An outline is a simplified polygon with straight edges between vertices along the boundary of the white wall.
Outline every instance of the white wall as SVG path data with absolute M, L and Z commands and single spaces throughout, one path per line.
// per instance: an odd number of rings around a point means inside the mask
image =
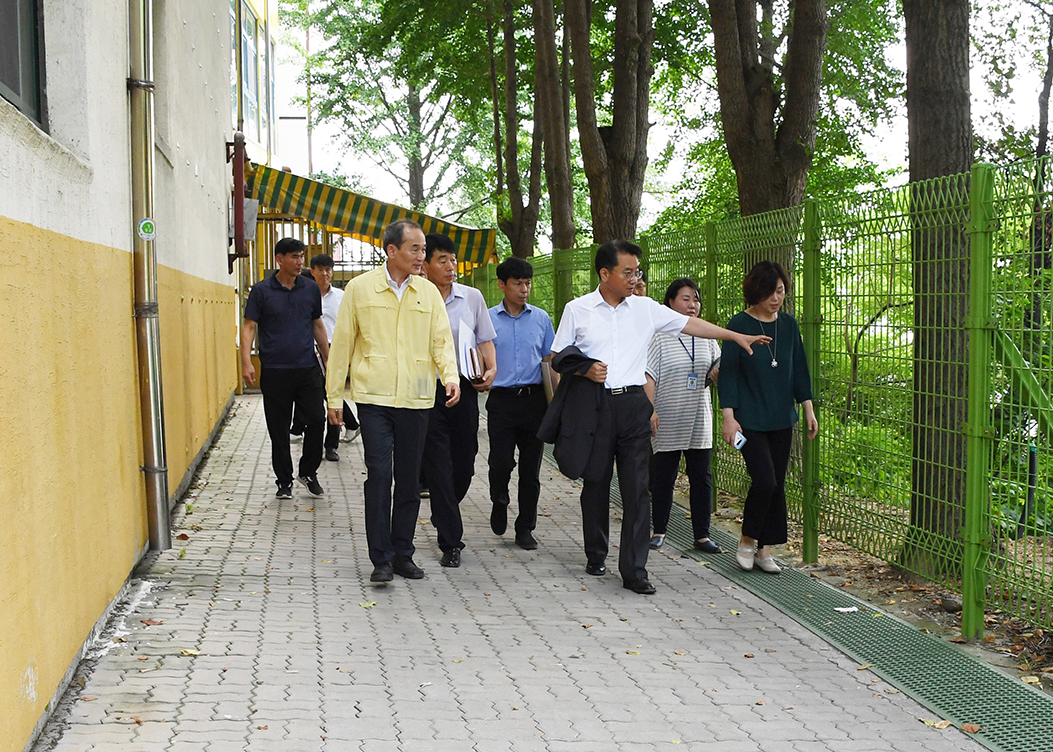
M 134 227 L 131 214 L 128 73 L 128 0 L 43 0 L 47 112 L 47 133 L 41 130 L 5 100 L 0 102 L 0 215 L 81 240 L 130 251 Z M 230 125 L 230 53 L 228 8 L 224 0 L 154 0 L 157 101 L 155 167 L 156 250 L 161 264 L 216 282 L 234 282 L 227 274 L 227 212 L 230 177 L 224 143 L 233 137 Z

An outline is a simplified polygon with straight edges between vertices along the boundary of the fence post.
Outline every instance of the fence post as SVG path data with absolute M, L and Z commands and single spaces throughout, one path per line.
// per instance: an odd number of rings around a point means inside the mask
M 553 249 L 552 255 L 553 285 L 553 298 L 554 302 L 552 314 L 553 322 L 557 327 L 564 307 L 574 297 L 573 284 L 573 267 L 568 258 L 572 252 L 567 250 L 559 249 Z
M 822 227 L 818 200 L 806 199 L 804 203 L 803 234 L 803 270 L 800 320 L 805 351 L 813 386 L 813 405 L 818 419 L 820 404 L 818 390 L 820 366 L 820 327 L 822 320 L 819 295 Z M 819 506 L 818 501 L 819 437 L 810 441 L 802 437 L 802 463 L 803 509 L 802 558 L 805 563 L 816 563 L 818 559 Z
M 989 498 L 990 463 L 993 429 L 990 402 L 990 366 L 992 355 L 993 322 L 991 316 L 993 259 L 993 232 L 996 222 L 993 203 L 995 168 L 987 164 L 977 164 L 972 167 L 970 185 L 970 216 L 968 228 L 970 239 L 970 278 L 968 327 L 969 333 L 965 523 L 964 527 L 962 636 L 969 639 L 983 635 L 987 585 L 986 568 L 991 546 Z
M 706 277 L 705 282 L 705 319 L 711 323 L 718 323 L 717 318 L 718 314 L 717 303 L 719 284 L 717 276 L 718 271 L 717 258 L 717 245 L 716 224 L 712 221 L 707 221 L 704 228 L 706 253 L 705 258 Z

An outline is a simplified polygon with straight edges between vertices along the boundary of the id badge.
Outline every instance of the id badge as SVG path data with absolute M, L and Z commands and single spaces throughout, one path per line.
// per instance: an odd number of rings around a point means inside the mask
M 687 390 L 696 390 L 699 382 L 699 378 L 697 374 L 692 373 L 687 375 Z

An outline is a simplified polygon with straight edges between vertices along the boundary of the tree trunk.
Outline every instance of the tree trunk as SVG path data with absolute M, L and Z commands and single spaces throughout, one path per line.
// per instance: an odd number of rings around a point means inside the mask
M 914 421 L 912 444 L 911 536 L 904 549 L 901 560 L 910 569 L 935 580 L 957 577 L 964 521 L 968 354 L 967 318 L 969 281 L 968 242 L 964 233 L 968 203 L 968 174 L 973 160 L 969 89 L 969 0 L 904 0 L 907 58 L 907 108 L 912 211 L 912 252 L 914 287 Z M 960 175 L 957 179 L 920 183 L 948 175 Z
M 408 105 L 409 121 L 407 125 L 410 144 L 407 148 L 408 166 L 408 183 L 410 207 L 417 211 L 425 211 L 424 200 L 425 195 L 424 186 L 424 169 L 422 158 L 421 148 L 423 137 L 421 130 L 421 104 L 417 87 L 410 81 L 408 87 Z
M 709 0 L 714 42 L 721 117 L 729 157 L 736 172 L 741 214 L 749 215 L 797 205 L 803 201 L 816 137 L 816 120 L 820 104 L 822 60 L 828 28 L 826 0 L 799 0 L 793 4 L 783 71 L 784 91 L 782 102 L 776 89 L 774 55 L 774 31 L 767 22 L 761 29 L 757 22 L 757 3 L 752 0 Z M 769 2 L 764 5 L 766 22 L 771 15 Z
M 563 94 L 560 77 L 560 70 L 556 52 L 554 10 L 552 0 L 533 0 L 533 17 L 535 30 L 537 81 L 535 100 L 535 116 L 541 122 L 545 157 L 545 171 L 548 185 L 552 218 L 552 242 L 555 249 L 568 249 L 575 247 L 576 231 L 574 217 L 574 199 L 569 157 L 569 136 L 565 124 L 567 120 L 563 110 Z
M 589 0 L 566 0 L 566 26 L 572 48 L 578 132 L 584 167 L 589 186 L 593 241 L 599 244 L 616 238 L 633 239 L 636 234 L 647 163 L 647 141 L 649 130 L 649 86 L 652 75 L 651 52 L 653 37 L 653 0 L 617 0 L 615 21 L 612 126 L 597 126 L 594 71 L 591 53 L 591 8 Z
M 536 113 L 536 97 L 527 201 L 524 205 L 521 177 L 519 169 L 518 134 L 519 127 L 518 104 L 518 70 L 516 52 L 514 5 L 510 0 L 504 2 L 504 19 L 503 23 L 505 76 L 504 98 L 505 104 L 505 134 L 504 159 L 507 165 L 508 212 L 500 214 L 498 220 L 499 227 L 509 240 L 513 256 L 525 259 L 533 254 L 535 244 L 541 189 L 540 179 L 542 148 L 541 123 Z

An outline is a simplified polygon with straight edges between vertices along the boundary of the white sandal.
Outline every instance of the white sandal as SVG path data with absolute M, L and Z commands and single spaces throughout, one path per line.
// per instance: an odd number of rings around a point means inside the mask
M 781 568 L 775 560 L 773 556 L 770 555 L 763 558 L 756 558 L 754 562 L 757 568 L 758 568 L 764 572 L 772 574 L 778 574 L 781 572 Z
M 740 568 L 744 571 L 750 571 L 753 569 L 755 560 L 755 549 L 751 546 L 740 546 L 737 547 L 736 560 Z

